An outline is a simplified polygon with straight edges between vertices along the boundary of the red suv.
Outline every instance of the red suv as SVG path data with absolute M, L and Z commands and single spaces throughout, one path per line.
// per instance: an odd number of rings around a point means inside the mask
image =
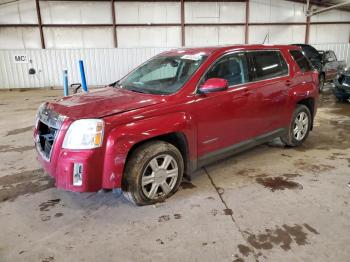
M 42 104 L 38 110 L 34 136 L 39 160 L 46 171 L 56 178 L 56 187 L 68 190 L 82 192 L 121 188 L 130 199 L 139 205 L 149 204 L 164 200 L 177 190 L 184 174 L 190 174 L 195 170 L 211 162 L 268 141 L 279 136 L 287 146 L 297 146 L 303 143 L 312 127 L 315 114 L 318 91 L 318 76 L 302 53 L 299 47 L 288 46 L 238 45 L 221 47 L 182 49 L 165 52 L 152 58 L 118 81 L 105 88 L 63 98 L 56 101 Z

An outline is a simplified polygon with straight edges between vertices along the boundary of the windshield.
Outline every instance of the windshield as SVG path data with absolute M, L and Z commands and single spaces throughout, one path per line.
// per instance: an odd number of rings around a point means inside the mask
M 170 94 L 174 93 L 180 89 L 194 73 L 207 57 L 200 53 L 195 55 L 187 55 L 165 56 L 157 56 L 144 64 L 116 84 L 122 88 L 136 92 L 155 94 Z

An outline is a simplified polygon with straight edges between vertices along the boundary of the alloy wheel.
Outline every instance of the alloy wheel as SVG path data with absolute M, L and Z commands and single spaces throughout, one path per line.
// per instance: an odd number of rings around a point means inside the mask
M 304 112 L 300 112 L 297 116 L 294 121 L 293 132 L 294 138 L 299 141 L 303 140 L 306 135 L 308 131 L 309 122 L 308 115 Z
M 148 163 L 142 175 L 141 180 L 142 189 L 143 193 L 147 198 L 151 199 L 155 199 L 166 196 L 173 190 L 176 184 L 179 174 L 179 170 L 178 165 L 175 159 L 171 155 L 167 154 L 163 154 L 155 157 Z

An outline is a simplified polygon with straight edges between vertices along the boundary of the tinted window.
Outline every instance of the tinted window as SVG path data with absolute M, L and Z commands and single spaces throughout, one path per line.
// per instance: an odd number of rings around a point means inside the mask
M 337 60 L 336 57 L 335 53 L 333 51 L 329 51 L 329 53 L 330 57 L 334 60 L 332 61 L 336 61 Z
M 282 76 L 288 74 L 288 67 L 284 59 L 279 51 L 257 51 L 255 52 L 249 52 L 248 54 L 250 58 L 254 65 L 255 76 L 255 80 L 262 80 Z
M 229 86 L 236 85 L 248 82 L 247 65 L 246 58 L 244 53 L 236 53 L 234 54 L 228 55 L 222 58 L 211 67 L 205 76 L 203 82 L 210 78 L 222 78 L 228 81 Z
M 175 92 L 181 88 L 201 65 L 206 58 L 206 57 L 199 53 L 194 55 L 177 55 L 173 56 L 161 55 L 154 57 L 139 67 L 124 78 L 118 83 L 118 86 L 136 92 L 156 94 L 170 94 Z
M 319 52 L 313 47 L 309 45 L 297 45 L 301 47 L 304 52 L 306 57 L 311 60 L 321 60 L 321 56 Z
M 309 62 L 305 56 L 303 55 L 301 51 L 297 50 L 291 50 L 290 53 L 291 54 L 293 58 L 296 62 L 303 73 L 304 72 L 311 71 L 312 69 L 312 68 Z
M 336 57 L 335 53 L 332 51 L 326 51 L 324 54 L 324 61 L 326 62 L 331 61 L 335 61 L 337 60 Z

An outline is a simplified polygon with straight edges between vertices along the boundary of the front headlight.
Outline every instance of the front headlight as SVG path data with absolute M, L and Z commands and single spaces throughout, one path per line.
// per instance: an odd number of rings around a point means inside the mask
M 62 148 L 71 149 L 91 149 L 99 147 L 102 145 L 104 129 L 104 121 L 100 119 L 80 119 L 82 120 L 77 120 L 72 123 L 69 128 L 65 136 Z
M 38 124 L 40 119 L 40 114 L 45 107 L 46 106 L 46 102 L 45 102 L 41 104 L 40 105 L 37 111 L 35 118 L 35 128 L 38 128 Z

